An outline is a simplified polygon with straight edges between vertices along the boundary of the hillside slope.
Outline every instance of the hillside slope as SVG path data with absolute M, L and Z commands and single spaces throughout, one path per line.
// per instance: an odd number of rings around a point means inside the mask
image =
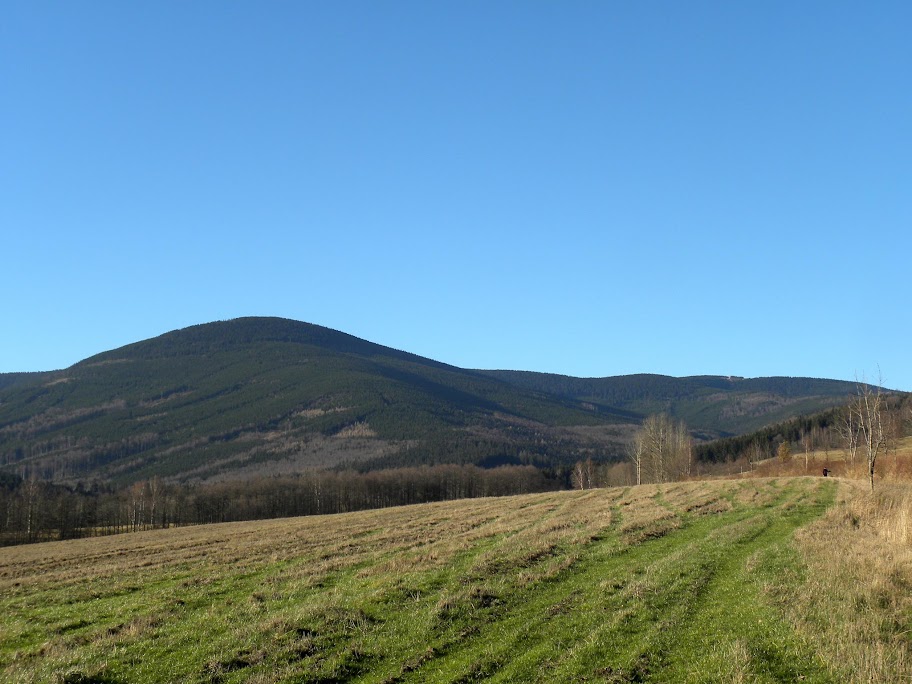
M 619 411 L 515 387 L 499 380 L 379 345 L 315 325 L 276 318 L 247 318 L 190 327 L 95 356 L 60 372 L 18 378 L 0 392 L 0 467 L 59 481 L 100 478 L 125 483 L 156 475 L 181 480 L 293 471 L 351 463 L 364 468 L 444 462 L 490 464 L 571 462 L 587 454 L 602 457 L 619 451 L 625 429 L 637 418 Z
M 734 379 L 711 377 L 674 378 L 650 375 L 587 379 L 528 372 L 466 370 L 373 343 L 320 326 L 280 318 L 246 318 L 194 326 L 96 355 L 60 372 L 0 374 L 0 471 L 66 483 L 98 481 L 122 485 L 156 476 L 182 482 L 294 473 L 313 467 L 354 467 L 362 470 L 445 463 L 491 466 L 514 463 L 558 468 L 588 457 L 600 460 L 623 459 L 626 442 L 644 416 L 664 410 L 684 419 L 697 437 L 707 438 L 740 433 L 839 403 L 852 388 L 851 383 L 801 378 Z
M 584 402 L 592 402 L 644 415 L 666 412 L 685 421 L 689 427 L 710 437 L 743 434 L 773 423 L 780 422 L 801 414 L 810 414 L 845 402 L 847 397 L 855 391 L 855 383 L 824 379 L 781 377 L 745 378 L 714 376 L 698 376 L 678 378 L 660 375 L 645 374 L 599 378 L 578 378 L 553 374 L 519 371 L 494 370 L 479 372 L 521 388 L 555 395 Z

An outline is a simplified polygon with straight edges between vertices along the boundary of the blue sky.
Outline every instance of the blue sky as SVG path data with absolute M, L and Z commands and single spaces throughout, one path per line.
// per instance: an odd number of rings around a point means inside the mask
M 849 379 L 881 369 L 886 385 L 912 391 L 909 258 L 912 253 L 912 50 L 908 38 L 912 6 L 904 2 L 371 2 L 33 2 L 6 2 L 0 26 L 0 248 L 4 276 L 0 313 L 0 372 L 61 368 L 95 353 L 192 324 L 247 315 L 273 315 L 308 321 L 464 367 L 527 369 L 589 377 L 634 373 L 817 376 Z

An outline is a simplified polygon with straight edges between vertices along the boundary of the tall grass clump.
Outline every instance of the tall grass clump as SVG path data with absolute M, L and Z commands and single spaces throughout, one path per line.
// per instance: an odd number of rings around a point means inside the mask
M 912 491 L 908 484 L 880 483 L 873 495 L 863 480 L 841 482 L 839 500 L 822 518 L 797 532 L 795 539 L 807 569 L 806 576 L 776 588 L 780 595 L 780 604 L 810 640 L 815 640 L 830 669 L 847 683 L 912 681 L 912 590 Z

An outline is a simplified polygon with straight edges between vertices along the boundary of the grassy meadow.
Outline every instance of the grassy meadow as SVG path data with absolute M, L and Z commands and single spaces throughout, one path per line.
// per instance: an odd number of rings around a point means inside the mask
M 912 522 L 904 528 L 911 501 L 906 485 L 885 485 L 875 497 L 851 481 L 806 476 L 655 485 L 457 501 L 339 515 L 202 526 L 0 549 L 0 680 L 7 682 L 797 682 L 903 681 L 912 677 L 909 649 Z

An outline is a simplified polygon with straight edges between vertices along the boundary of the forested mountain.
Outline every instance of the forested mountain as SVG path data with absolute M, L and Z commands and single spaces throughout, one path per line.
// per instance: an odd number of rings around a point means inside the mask
M 364 341 L 352 336 L 315 325 L 277 318 L 248 318 L 195 326 L 94 356 L 64 371 L 13 378 L 0 392 L 0 469 L 62 482 L 97 478 L 123 484 L 157 475 L 174 480 L 201 480 L 257 474 L 285 474 L 311 467 L 353 466 L 362 469 L 442 463 L 553 465 L 587 456 L 606 458 L 618 455 L 626 432 L 638 417 L 607 408 L 515 387 L 497 379 Z
M 799 415 L 813 413 L 845 402 L 847 397 L 855 391 L 855 383 L 824 379 L 781 377 L 751 378 L 712 376 L 697 376 L 678 378 L 662 375 L 644 374 L 598 378 L 580 378 L 535 372 L 497 370 L 479 372 L 521 388 L 555 395 L 569 399 L 609 406 L 641 415 L 664 412 L 684 420 L 690 428 L 710 437 L 739 435 Z
M 852 389 L 850 383 L 792 378 L 740 379 L 701 377 L 679 379 L 653 375 L 585 379 L 526 372 L 466 370 L 373 343 L 320 326 L 278 318 L 245 318 L 190 327 L 94 356 L 60 372 L 0 374 L 0 472 L 66 483 L 97 480 L 120 485 L 159 476 L 167 481 L 186 482 L 291 474 L 310 468 L 351 468 L 366 470 L 440 464 L 561 466 L 589 457 L 606 461 L 622 457 L 627 439 L 645 415 L 664 410 L 684 419 L 697 435 L 735 434 L 839 402 Z
M 31 380 L 37 380 L 50 377 L 54 373 L 31 373 L 16 372 L 12 373 L 0 373 L 0 389 Z

